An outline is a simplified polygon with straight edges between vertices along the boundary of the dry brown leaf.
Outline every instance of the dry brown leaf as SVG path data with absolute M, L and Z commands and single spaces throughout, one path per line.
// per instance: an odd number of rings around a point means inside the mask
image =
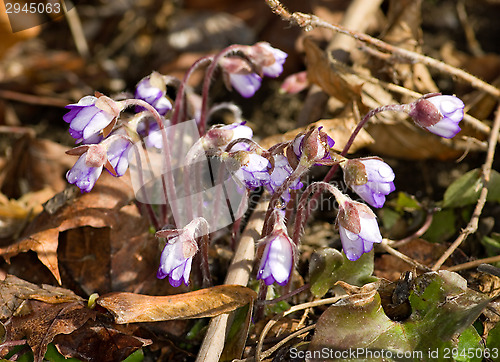
M 63 288 L 46 285 L 39 286 L 11 275 L 8 275 L 0 284 L 0 319 L 5 319 L 17 314 L 21 311 L 23 303 L 29 299 L 33 299 L 48 303 L 64 303 L 69 302 L 82 301 L 83 299 L 70 290 Z
M 139 322 L 153 322 L 180 319 L 186 319 L 211 317 L 232 311 L 237 308 L 253 302 L 256 297 L 256 293 L 252 290 L 246 287 L 238 285 L 222 285 L 191 292 L 169 296 L 150 296 L 131 293 L 111 293 L 98 298 L 96 302 L 101 306 L 107 309 L 114 317 L 116 323 L 121 324 Z
M 324 51 L 317 46 L 312 39 L 306 37 L 304 40 L 304 47 L 306 55 L 308 82 L 316 84 L 322 88 L 325 92 L 346 104 L 354 102 L 360 106 L 362 105 L 361 98 L 361 90 L 362 84 L 349 82 L 333 69 Z
M 265 139 L 258 143 L 266 149 L 280 142 L 287 142 L 293 140 L 298 133 L 306 131 L 310 127 L 324 127 L 321 129 L 334 139 L 335 143 L 333 149 L 338 152 L 342 151 L 343 148 L 350 136 L 352 132 L 356 127 L 356 121 L 351 117 L 347 116 L 333 119 L 326 119 L 318 121 L 307 126 L 295 129 L 284 134 L 280 134 L 265 138 Z M 360 149 L 373 143 L 374 141 L 370 134 L 363 129 L 362 129 L 354 141 L 348 153 L 353 153 Z
M 57 251 L 59 243 L 59 232 L 84 226 L 90 226 L 95 228 L 112 227 L 117 223 L 116 215 L 113 210 L 117 211 L 131 200 L 133 196 L 133 191 L 127 182 L 104 173 L 99 180 L 91 193 L 82 195 L 72 202 L 58 209 L 54 215 L 44 210 L 31 224 L 26 231 L 26 236 L 14 244 L 0 249 L 0 254 L 8 261 L 17 254 L 31 250 L 35 251 L 39 259 L 51 272 L 60 284 L 61 278 L 58 264 Z
M 62 334 L 55 337 L 53 342 L 59 352 L 67 358 L 71 357 L 86 361 L 112 362 L 125 360 L 129 355 L 138 349 L 151 344 L 151 340 L 129 335 L 112 328 L 105 326 L 99 321 L 95 322 L 90 320 L 82 327 L 69 334 Z
M 71 302 L 56 304 L 50 304 L 29 299 L 28 314 L 11 318 L 9 323 L 6 324 L 7 338 L 8 341 L 18 340 L 26 337 L 29 346 L 32 348 L 35 362 L 42 361 L 49 343 L 51 343 L 55 336 L 59 334 L 68 334 L 79 328 L 83 325 L 90 319 L 94 319 L 96 315 L 96 311 L 89 309 L 83 302 Z

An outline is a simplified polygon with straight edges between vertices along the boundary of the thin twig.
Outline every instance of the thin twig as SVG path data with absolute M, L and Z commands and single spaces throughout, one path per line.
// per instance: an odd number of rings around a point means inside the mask
M 390 254 L 395 256 L 399 258 L 409 264 L 417 268 L 427 272 L 431 271 L 431 269 L 425 265 L 420 263 L 417 261 L 400 252 L 389 246 L 388 241 L 387 239 L 383 239 L 382 243 L 380 245 L 382 249 L 383 249 Z
M 64 12 L 72 35 L 75 43 L 76 48 L 81 57 L 85 58 L 89 58 L 89 48 L 83 30 L 82 24 L 75 6 L 67 0 L 60 2 Z M 67 6 L 71 7 L 71 11 L 68 11 Z
M 393 240 L 388 241 L 388 245 L 393 248 L 396 249 L 402 246 L 407 244 L 413 240 L 418 238 L 424 234 L 427 231 L 431 224 L 433 219 L 433 212 L 428 212 L 428 213 L 424 222 L 420 228 L 411 235 L 408 236 L 402 239 L 398 240 L 397 241 Z
M 489 181 L 490 181 L 493 159 L 494 161 L 495 150 L 498 140 L 498 133 L 500 130 L 500 107 L 498 107 L 490 136 L 488 142 L 488 149 L 485 163 L 484 163 L 482 171 L 483 184 L 477 204 L 470 220 L 467 226 L 453 243 L 439 259 L 431 269 L 435 271 L 438 270 L 449 257 L 461 244 L 467 237 L 469 235 L 474 233 L 478 227 L 478 222 L 487 198 Z
M 291 13 L 281 4 L 279 0 L 266 0 L 272 11 L 287 21 L 293 22 L 307 30 L 314 28 L 325 28 L 339 33 L 348 35 L 359 41 L 370 45 L 389 53 L 398 58 L 403 59 L 412 63 L 421 63 L 439 71 L 445 73 L 452 75 L 468 83 L 475 88 L 480 89 L 496 98 L 500 98 L 500 89 L 499 89 L 460 69 L 430 57 L 392 45 L 366 34 L 349 30 L 339 25 L 329 23 L 313 15 L 297 12 Z
M 481 264 L 487 264 L 491 263 L 498 262 L 500 261 L 500 255 L 495 256 L 481 259 L 479 259 L 461 264 L 452 266 L 447 268 L 446 270 L 455 272 L 456 271 L 464 270 L 473 268 L 477 267 Z
M 70 102 L 66 100 L 59 98 L 48 97 L 22 93 L 4 89 L 0 89 L 0 98 L 7 99 L 29 104 L 33 104 L 37 105 L 58 107 L 62 108 L 69 104 Z

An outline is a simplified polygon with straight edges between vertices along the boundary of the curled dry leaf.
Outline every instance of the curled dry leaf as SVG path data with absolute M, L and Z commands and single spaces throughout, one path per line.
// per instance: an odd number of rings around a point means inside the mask
M 112 293 L 99 297 L 96 302 L 101 306 L 107 309 L 114 317 L 116 323 L 121 324 L 139 322 L 153 322 L 180 319 L 186 319 L 211 317 L 230 312 L 240 307 L 253 302 L 256 297 L 256 293 L 252 290 L 246 287 L 238 285 L 222 285 L 191 292 L 168 296 L 152 296 L 129 293 Z

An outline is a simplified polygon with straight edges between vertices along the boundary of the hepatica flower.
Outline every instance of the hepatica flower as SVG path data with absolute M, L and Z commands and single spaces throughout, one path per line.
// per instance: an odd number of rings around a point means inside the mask
M 172 109 L 172 104 L 166 96 L 166 86 L 162 76 L 156 72 L 155 72 L 139 81 L 136 87 L 135 94 L 135 98 L 143 100 L 152 105 L 157 110 L 159 114 L 163 116 Z M 146 110 L 143 107 L 137 106 L 136 111 L 138 112 Z
M 460 131 L 459 122 L 463 119 L 464 113 L 464 102 L 455 96 L 447 95 L 435 95 L 437 96 L 424 97 L 409 105 L 408 114 L 412 117 L 416 124 L 439 136 L 446 138 L 452 138 Z
M 117 102 L 106 96 L 102 95 L 100 97 L 88 96 L 84 97 L 77 103 L 66 106 L 70 111 L 63 116 L 64 121 L 70 124 L 69 132 L 71 136 L 80 142 L 95 136 L 97 134 L 112 124 L 112 123 L 124 108 L 123 103 Z
M 83 192 L 90 192 L 97 180 L 100 176 L 104 166 L 113 176 L 123 176 L 128 167 L 128 152 L 131 146 L 129 141 L 118 136 L 112 136 L 99 144 L 95 144 L 80 146 L 66 153 L 80 156 L 76 163 L 66 174 L 67 181 L 71 184 L 75 184 Z
M 331 158 L 329 150 L 333 147 L 336 142 L 324 132 L 320 128 L 316 128 L 303 135 L 297 136 L 292 142 L 292 149 L 298 160 L 302 159 L 308 163 L 321 164 L 321 161 L 326 160 L 330 160 Z
M 234 177 L 248 189 L 254 189 L 266 185 L 270 179 L 269 170 L 271 166 L 270 162 L 264 157 L 255 153 L 244 151 L 237 151 L 229 154 L 226 160 L 229 161 L 228 167 L 232 172 L 233 177 Z
M 278 285 L 286 285 L 289 281 L 294 263 L 295 247 L 294 243 L 288 235 L 283 220 L 283 216 L 279 216 L 279 220 L 275 224 L 271 233 L 259 241 L 266 246 L 265 247 L 257 274 L 257 279 L 264 281 L 266 285 L 270 285 L 276 282 Z M 282 215 L 281 211 L 277 210 L 276 213 L 280 213 Z
M 168 276 L 170 284 L 174 287 L 179 287 L 182 283 L 189 285 L 189 279 L 192 263 L 192 259 L 198 251 L 198 245 L 196 241 L 196 236 L 197 230 L 204 234 L 208 233 L 208 225 L 204 219 L 200 218 L 195 218 L 187 225 L 183 229 L 165 230 L 161 230 L 156 233 L 156 237 L 163 237 L 172 236 L 168 241 L 163 250 L 160 259 L 160 265 L 157 272 L 157 278 L 162 279 Z
M 274 78 L 278 77 L 283 71 L 283 65 L 288 55 L 284 52 L 279 49 L 272 47 L 269 43 L 265 42 L 259 42 L 249 48 L 247 55 L 254 61 L 257 66 L 261 67 L 263 75 Z
M 363 253 L 370 252 L 373 248 L 373 243 L 382 243 L 382 238 L 375 215 L 371 209 L 366 205 L 352 200 L 348 197 L 339 192 L 335 192 L 335 196 L 339 205 L 339 210 L 336 222 L 338 228 L 343 249 L 346 256 L 349 260 L 354 261 L 359 259 Z
M 391 167 L 380 159 L 376 158 L 361 158 L 359 159 L 349 160 L 340 163 L 344 172 L 344 180 L 349 187 L 355 192 L 365 201 L 373 207 L 380 208 L 384 205 L 386 199 L 386 195 L 395 190 L 394 180 L 395 175 Z

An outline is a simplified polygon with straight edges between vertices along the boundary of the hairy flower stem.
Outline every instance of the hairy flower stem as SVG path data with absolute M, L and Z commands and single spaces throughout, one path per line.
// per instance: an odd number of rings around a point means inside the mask
M 180 112 L 184 109 L 185 95 L 185 90 L 188 81 L 191 76 L 194 72 L 196 70 L 201 67 L 206 65 L 213 61 L 214 57 L 212 56 L 206 56 L 199 59 L 194 63 L 192 65 L 185 74 L 183 79 L 178 88 L 172 115 L 171 119 L 171 123 L 174 125 L 180 122 L 179 118 L 182 113 Z
M 153 106 L 143 100 L 137 99 L 128 99 L 124 101 L 126 106 L 138 105 L 144 108 L 150 112 L 154 118 L 161 132 L 162 137 L 164 166 L 163 170 L 167 170 L 168 182 L 162 175 L 162 185 L 165 198 L 165 205 L 167 201 L 168 195 L 175 196 L 174 179 L 172 169 L 172 165 L 169 152 L 168 144 L 168 140 L 163 118 Z M 178 210 L 177 205 L 177 201 L 174 196 L 170 201 L 172 213 Z M 165 226 L 168 222 L 166 214 L 165 213 L 161 221 Z
M 370 110 L 358 124 L 352 133 L 349 139 L 343 149 L 340 155 L 345 158 L 356 137 L 366 124 L 370 118 L 379 113 L 386 111 L 404 112 L 406 108 L 405 104 L 395 104 L 391 105 L 386 105 Z M 327 183 L 332 179 L 339 167 L 339 163 L 335 163 L 330 169 L 326 176 L 324 177 L 323 182 Z M 305 221 L 309 218 L 311 211 L 310 203 L 307 207 L 304 217 Z M 319 196 L 319 192 L 315 192 L 310 201 L 316 200 Z
M 270 200 L 269 204 L 264 221 L 264 225 L 261 237 L 267 236 L 271 232 L 272 226 L 271 219 L 271 214 L 278 204 L 280 198 L 283 193 L 298 179 L 310 168 L 303 163 L 299 163 L 297 167 L 290 175 L 285 181 L 273 194 Z
M 210 89 L 211 82 L 219 61 L 221 58 L 232 53 L 236 53 L 241 47 L 241 45 L 232 45 L 222 50 L 220 53 L 219 53 L 213 57 L 212 62 L 209 66 L 205 74 L 204 80 L 202 88 L 202 103 L 199 123 L 198 128 L 201 135 L 205 134 L 208 111 L 208 97 Z
M 334 197 L 342 197 L 341 191 L 331 184 L 324 182 L 316 182 L 309 185 L 302 194 L 297 207 L 297 212 L 295 220 L 293 236 L 292 240 L 298 248 L 300 241 L 300 237 L 302 230 L 309 215 L 308 202 L 309 195 L 313 193 L 313 197 L 319 197 L 320 193 L 324 191 L 328 191 L 334 195 Z

